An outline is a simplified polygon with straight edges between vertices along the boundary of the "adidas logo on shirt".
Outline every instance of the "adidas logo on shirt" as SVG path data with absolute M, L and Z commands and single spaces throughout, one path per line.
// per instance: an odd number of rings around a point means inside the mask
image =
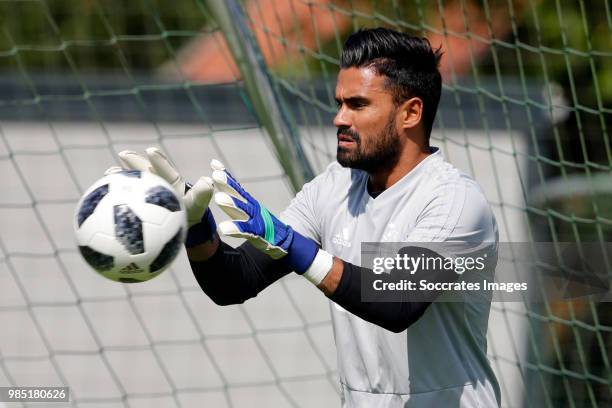
M 347 227 L 343 227 L 341 234 L 340 233 L 336 233 L 333 238 L 332 241 L 334 244 L 346 247 L 351 247 L 350 236 L 349 231 Z

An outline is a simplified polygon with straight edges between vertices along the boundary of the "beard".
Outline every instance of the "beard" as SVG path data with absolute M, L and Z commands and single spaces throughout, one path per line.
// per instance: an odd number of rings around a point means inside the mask
M 365 147 L 358 132 L 353 131 L 347 128 L 342 128 L 338 129 L 337 134 L 343 134 L 352 138 L 355 144 L 353 148 L 342 147 L 338 144 L 337 151 L 337 161 L 341 166 L 365 171 L 371 173 L 387 168 L 391 168 L 396 165 L 399 159 L 400 147 L 400 136 L 395 127 L 395 111 L 390 114 L 382 131 L 373 137 L 368 137 L 369 141 Z

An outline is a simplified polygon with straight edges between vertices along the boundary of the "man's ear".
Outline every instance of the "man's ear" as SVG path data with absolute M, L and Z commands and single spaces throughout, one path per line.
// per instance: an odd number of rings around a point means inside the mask
M 401 122 L 401 127 L 404 129 L 410 129 L 414 128 L 420 124 L 423 112 L 423 103 L 422 98 L 414 97 L 407 100 L 400 106 Z

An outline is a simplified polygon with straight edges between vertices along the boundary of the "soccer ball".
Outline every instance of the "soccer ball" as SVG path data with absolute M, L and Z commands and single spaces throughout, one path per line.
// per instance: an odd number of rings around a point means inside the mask
M 77 245 L 82 256 L 91 267 L 103 276 L 114 281 L 129 283 L 146 281 L 158 275 L 168 267 L 175 258 L 184 242 L 187 228 L 186 214 L 182 201 L 167 182 L 153 173 L 130 170 L 107 175 L 96 182 L 84 193 L 77 206 L 74 219 L 74 229 Z

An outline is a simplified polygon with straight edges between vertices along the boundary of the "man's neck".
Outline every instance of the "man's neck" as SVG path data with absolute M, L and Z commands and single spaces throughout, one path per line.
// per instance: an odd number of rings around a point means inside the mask
M 369 174 L 368 190 L 372 193 L 379 193 L 387 189 L 396 183 L 413 169 L 431 153 L 430 147 L 423 147 L 417 150 L 415 149 L 404 149 L 404 151 L 397 162 L 393 167 L 380 170 Z

